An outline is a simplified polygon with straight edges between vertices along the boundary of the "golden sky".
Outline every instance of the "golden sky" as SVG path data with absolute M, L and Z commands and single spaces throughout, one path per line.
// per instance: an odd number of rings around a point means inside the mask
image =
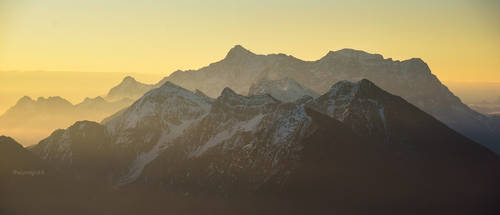
M 421 0 L 417 1 L 399 0 L 362 1 L 358 0 L 303 1 L 293 0 L 181 0 L 150 0 L 136 1 L 114 0 L 0 0 L 0 70 L 32 71 L 36 70 L 55 71 L 148 73 L 161 73 L 166 75 L 178 69 L 196 69 L 223 58 L 229 49 L 237 43 L 257 53 L 287 53 L 306 60 L 317 60 L 329 51 L 345 48 L 359 49 L 397 59 L 420 57 L 430 65 L 432 71 L 442 80 L 459 81 L 500 81 L 500 0 Z

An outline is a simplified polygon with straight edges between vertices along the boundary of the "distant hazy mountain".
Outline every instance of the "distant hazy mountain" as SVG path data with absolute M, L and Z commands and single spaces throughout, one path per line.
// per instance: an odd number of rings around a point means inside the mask
M 49 113 L 54 111 L 55 112 L 61 112 L 65 113 L 71 111 L 73 106 L 70 102 L 58 96 L 45 98 L 40 96 L 36 101 L 27 96 L 25 96 L 18 100 L 18 101 L 14 106 L 7 110 L 5 114 L 2 117 L 10 116 L 15 117 L 28 116 L 32 116 Z
M 485 116 L 468 107 L 433 75 L 425 62 L 417 58 L 401 61 L 394 61 L 390 58 L 385 60 L 380 54 L 370 54 L 362 51 L 347 49 L 336 51 L 330 51 L 327 55 L 316 61 L 303 61 L 292 56 L 281 54 L 259 55 L 253 53 L 241 46 L 237 45 L 230 50 L 224 59 L 198 70 L 176 71 L 153 86 L 139 83 L 132 79 L 128 81 L 130 86 L 138 86 L 134 89 L 128 88 L 127 92 L 137 92 L 138 95 L 154 87 L 160 86 L 167 81 L 170 81 L 191 90 L 199 89 L 212 97 L 217 97 L 226 86 L 241 94 L 255 94 L 257 84 L 263 84 L 261 80 L 278 80 L 282 79 L 295 80 L 302 85 L 319 93 L 325 93 L 331 85 L 341 80 L 357 81 L 366 78 L 372 81 L 384 89 L 405 99 L 464 135 L 500 153 L 500 134 L 492 128 L 491 121 Z M 483 113 L 490 113 L 497 111 L 488 107 L 474 105 L 473 107 Z M 283 96 L 282 92 L 269 88 L 267 93 L 274 93 L 274 96 Z M 280 98 L 290 102 L 290 98 Z
M 25 96 L 19 100 L 16 104 L 7 110 L 4 114 L 0 116 L 0 127 L 4 129 L 10 128 L 21 127 L 28 125 L 37 124 L 37 123 L 45 120 L 48 122 L 51 120 L 58 121 L 61 117 L 70 115 L 74 113 L 74 106 L 68 101 L 60 97 L 50 97 L 46 98 L 40 97 L 38 99 L 34 100 L 27 96 Z
M 125 98 L 120 100 L 110 102 L 105 100 L 101 97 L 91 98 L 87 98 L 81 103 L 74 105 L 68 101 L 60 97 L 39 98 L 34 100 L 26 96 L 22 98 L 4 114 L 0 116 L 0 133 L 11 135 L 22 141 L 23 144 L 30 145 L 37 143 L 55 129 L 66 127 L 79 120 L 100 120 L 131 104 L 133 100 Z
M 287 102 L 293 102 L 305 96 L 309 96 L 315 98 L 319 96 L 319 94 L 309 89 L 302 86 L 294 80 L 290 78 L 283 78 L 285 79 L 275 80 L 262 79 L 251 85 L 248 95 L 252 96 L 250 95 L 268 94 L 282 101 Z
M 128 98 L 124 98 L 119 100 L 113 101 L 108 101 L 99 96 L 94 98 L 87 98 L 82 102 L 74 106 L 75 110 L 80 113 L 89 115 L 94 117 L 89 119 L 101 119 L 124 108 L 128 106 L 134 102 L 134 100 Z
M 492 114 L 500 114 L 500 97 L 497 97 L 499 98 L 495 100 L 490 102 L 486 101 L 478 102 L 480 103 L 469 104 L 470 107 L 475 110 L 479 112 L 487 115 Z
M 106 97 L 106 99 L 111 101 L 120 100 L 125 98 L 134 100 L 140 97 L 145 93 L 150 90 L 155 86 L 152 85 L 144 84 L 137 81 L 132 77 L 128 76 L 124 78 L 120 84 L 110 89 Z
M 28 150 L 51 173 L 43 180 L 12 177 L 5 190 L 14 194 L 12 199 L 0 199 L 0 212 L 12 205 L 29 210 L 24 214 L 45 213 L 37 210 L 50 202 L 54 189 L 60 202 L 50 203 L 53 210 L 44 214 L 67 214 L 67 209 L 84 213 L 125 214 L 239 214 L 243 211 L 248 214 L 383 214 L 387 213 L 406 214 L 500 214 L 500 157 L 492 151 L 499 150 L 500 121 L 497 116 L 484 116 L 467 107 L 436 78 L 421 59 L 394 61 L 378 55 L 347 49 L 329 53 L 318 61 L 304 61 L 282 54 L 256 55 L 240 46 L 235 46 L 224 59 L 199 70 L 178 71 L 154 85 L 144 85 L 128 76 L 104 98 L 87 99 L 78 105 L 73 105 L 61 98 L 37 99 L 23 98 L 0 119 L 0 128 L 10 122 L 24 130 L 33 122 L 38 127 L 46 127 L 59 116 L 115 110 L 103 122 L 80 121 L 57 130 Z M 17 150 L 26 155 L 28 151 L 11 144 L 3 151 L 2 141 L 12 143 L 11 139 L 0 138 L 0 155 Z M 25 196 L 30 197 L 30 205 L 19 203 Z M 130 105 L 124 105 L 135 98 L 139 98 Z M 126 107 L 116 112 L 121 104 Z
M 65 130 L 57 131 L 31 150 L 53 166 L 65 166 L 85 180 L 83 176 L 92 175 L 93 169 L 102 170 L 97 164 L 105 163 L 112 167 L 106 174 L 96 174 L 87 181 L 102 184 L 114 184 L 115 189 L 134 193 L 146 189 L 202 200 L 223 198 L 227 209 L 240 204 L 244 207 L 258 209 L 279 199 L 283 202 L 268 206 L 275 209 L 284 205 L 295 213 L 302 214 L 307 212 L 328 213 L 334 208 L 341 212 L 380 213 L 390 205 L 391 210 L 400 213 L 417 210 L 424 213 L 467 214 L 479 212 L 489 213 L 499 208 L 495 202 L 500 196 L 500 159 L 493 152 L 457 133 L 400 97 L 389 94 L 371 82 L 364 79 L 356 83 L 344 81 L 335 84 L 323 95 L 315 99 L 308 97 L 289 103 L 280 101 L 267 94 L 250 96 L 243 96 L 226 87 L 215 101 L 199 91 L 195 93 L 168 82 L 146 94 L 131 106 L 106 120 L 104 126 L 91 122 L 79 122 Z M 151 202 L 156 197 L 145 195 L 142 199 Z
M 177 71 L 162 80 L 159 84 L 170 81 L 191 90 L 198 89 L 215 98 L 225 87 L 229 87 L 238 93 L 246 95 L 253 84 L 262 79 L 276 80 L 286 78 L 292 78 L 302 85 L 320 93 L 325 93 L 331 85 L 341 80 L 357 81 L 365 78 L 370 80 L 389 92 L 402 97 L 457 131 L 474 140 L 500 153 L 500 134 L 492 130 L 487 117 L 469 108 L 433 75 L 425 62 L 417 58 L 401 61 L 395 61 L 391 59 L 384 59 L 380 54 L 371 54 L 361 51 L 346 49 L 335 51 L 330 51 L 327 55 L 316 61 L 304 61 L 288 55 L 281 54 L 257 55 L 238 45 L 231 49 L 224 59 L 198 70 Z

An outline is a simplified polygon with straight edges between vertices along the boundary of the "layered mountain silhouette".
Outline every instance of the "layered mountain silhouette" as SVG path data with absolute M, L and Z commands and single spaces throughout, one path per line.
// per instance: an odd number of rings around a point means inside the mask
M 206 205 L 207 201 L 221 199 L 224 213 L 236 213 L 241 209 L 250 213 L 330 213 L 335 211 L 346 214 L 383 213 L 389 208 L 393 213 L 458 214 L 495 214 L 499 209 L 496 203 L 500 194 L 500 159 L 495 153 L 456 132 L 402 98 L 388 93 L 366 79 L 356 82 L 342 81 L 335 84 L 324 94 L 316 98 L 306 96 L 293 102 L 283 102 L 267 94 L 244 96 L 226 87 L 215 100 L 200 91 L 192 92 L 170 82 L 150 91 L 129 107 L 105 120 L 102 125 L 86 121 L 77 123 L 65 130 L 57 131 L 30 150 L 52 166 L 75 177 L 82 183 L 110 186 L 115 190 L 138 198 L 137 193 L 147 190 L 152 193 L 139 198 L 154 202 L 157 195 L 173 195 L 216 213 L 214 208 Z M 177 206 L 159 203 L 162 213 Z
M 402 97 L 409 102 L 435 117 L 456 131 L 488 147 L 496 152 L 500 152 L 500 132 L 493 130 L 487 117 L 469 108 L 433 75 L 425 62 L 417 58 L 401 61 L 395 61 L 391 59 L 384 59 L 382 55 L 376 54 L 371 54 L 361 51 L 350 49 L 344 49 L 337 51 L 331 51 L 319 60 L 313 61 L 304 61 L 288 55 L 280 54 L 261 55 L 255 54 L 239 45 L 231 49 L 224 59 L 197 70 L 177 71 L 162 80 L 159 84 L 170 81 L 191 90 L 198 89 L 204 92 L 209 96 L 214 97 L 218 96 L 225 87 L 229 87 L 236 92 L 244 95 L 248 94 L 252 85 L 263 79 L 276 80 L 287 78 L 293 79 L 305 87 L 321 94 L 326 92 L 332 84 L 342 80 L 357 81 L 365 78 L 372 81 L 383 89 L 389 92 Z
M 496 129 L 490 118 L 469 108 L 433 75 L 425 62 L 417 58 L 401 61 L 395 61 L 391 59 L 384 59 L 380 54 L 371 54 L 361 51 L 349 49 L 328 52 L 324 57 L 315 61 L 304 61 L 288 55 L 280 54 L 261 55 L 255 54 L 239 45 L 230 50 L 224 59 L 198 70 L 176 71 L 156 84 L 151 85 L 141 83 L 129 76 L 124 78 L 122 82 L 110 90 L 105 99 L 111 101 L 116 101 L 122 99 L 135 100 L 151 89 L 159 87 L 167 81 L 174 83 L 193 91 L 197 89 L 212 97 L 217 97 L 225 87 L 229 87 L 239 94 L 246 95 L 252 95 L 262 93 L 269 93 L 276 98 L 288 102 L 298 99 L 303 95 L 308 95 L 313 97 L 326 92 L 332 84 L 342 80 L 357 81 L 365 78 L 372 81 L 385 90 L 399 96 L 428 113 L 460 133 L 484 145 L 498 153 L 500 152 L 500 131 Z M 95 118 L 79 118 L 74 120 L 98 120 Z M 294 94 L 283 90 L 294 91 Z M 112 113 L 104 111 L 108 116 Z M 119 109 L 113 109 L 115 113 Z
M 88 98 L 76 106 L 59 97 L 33 99 L 24 97 L 0 118 L 0 128 L 45 128 L 54 132 L 34 146 L 24 148 L 12 138 L 0 136 L 0 213 L 11 214 L 202 214 L 388 214 L 500 214 L 500 164 L 499 149 L 500 121 L 497 115 L 485 116 L 474 111 L 464 104 L 439 81 L 421 59 L 394 61 L 378 55 L 350 49 L 330 52 L 318 61 L 305 61 L 283 54 L 257 55 L 240 46 L 234 46 L 224 59 L 198 70 L 177 71 L 154 85 L 143 84 L 128 76 L 104 97 Z M 67 120 L 57 125 L 56 131 L 46 122 L 58 122 L 59 118 Z M 93 113 L 99 113 L 99 119 L 88 117 Z
M 74 105 L 63 98 L 57 96 L 45 98 L 41 97 L 35 100 L 27 96 L 25 96 L 18 101 L 14 106 L 7 110 L 4 114 L 0 116 L 0 133 L 12 135 L 27 145 L 32 145 L 37 143 L 53 131 L 53 130 L 66 127 L 79 120 L 100 120 L 130 105 L 134 101 L 126 97 L 116 101 L 108 101 L 101 97 L 87 98 L 80 103 Z
M 112 88 L 105 97 L 86 98 L 80 103 L 74 105 L 65 99 L 58 96 L 50 97 L 46 98 L 40 97 L 35 100 L 27 96 L 23 97 L 12 107 L 0 116 L 0 133 L 7 134 L 15 137 L 20 140 L 23 144 L 32 145 L 37 143 L 53 131 L 53 130 L 66 127 L 72 124 L 76 121 L 83 120 L 99 121 L 130 105 L 148 91 L 155 87 L 152 85 L 144 84 L 136 81 L 133 77 L 126 76 L 120 84 Z
M 123 79 L 121 83 L 114 87 L 110 89 L 106 97 L 107 100 L 113 101 L 125 99 L 130 99 L 135 100 L 139 98 L 145 93 L 155 87 L 152 85 L 141 83 L 137 81 L 132 77 L 128 76 Z

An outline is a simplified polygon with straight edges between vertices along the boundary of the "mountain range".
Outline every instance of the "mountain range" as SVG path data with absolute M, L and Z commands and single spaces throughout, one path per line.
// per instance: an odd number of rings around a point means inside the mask
M 500 132 L 494 125 L 490 118 L 468 107 L 434 76 L 425 62 L 417 58 L 401 61 L 383 58 L 380 54 L 371 54 L 361 51 L 350 49 L 329 52 L 319 60 L 313 61 L 304 61 L 288 55 L 282 54 L 259 55 L 255 54 L 239 45 L 235 45 L 222 60 L 197 70 L 177 71 L 161 80 L 156 84 L 143 84 L 128 76 L 118 85 L 112 88 L 104 98 L 109 101 L 124 99 L 132 101 L 138 98 L 148 91 L 158 87 L 168 81 L 193 91 L 198 89 L 211 97 L 217 97 L 225 87 L 229 87 L 239 94 L 250 95 L 261 93 L 269 93 L 276 98 L 286 101 L 292 101 L 306 95 L 314 97 L 326 92 L 332 84 L 342 80 L 357 81 L 365 78 L 372 81 L 383 89 L 401 97 L 438 119 L 451 128 L 471 139 L 484 145 L 497 153 L 500 153 Z M 296 91 L 296 95 L 281 92 L 285 89 Z M 289 98 L 284 98 L 283 95 L 293 95 Z M 96 120 L 96 118 L 80 118 L 90 120 Z M 56 128 L 68 126 L 65 124 Z M 113 112 L 119 111 L 116 107 Z
M 491 123 L 487 117 L 469 108 L 433 75 L 425 62 L 418 58 L 401 61 L 383 58 L 380 54 L 371 54 L 361 51 L 349 49 L 344 49 L 337 51 L 331 51 L 319 60 L 313 61 L 304 61 L 288 55 L 280 54 L 261 55 L 255 54 L 239 45 L 231 49 L 223 60 L 197 70 L 177 71 L 165 78 L 160 83 L 170 81 L 191 90 L 198 89 L 213 97 L 217 96 L 225 87 L 229 87 L 239 93 L 246 95 L 252 85 L 259 80 L 264 79 L 276 80 L 286 78 L 294 79 L 300 84 L 321 94 L 325 93 L 333 83 L 343 80 L 356 81 L 365 78 L 372 81 L 383 89 L 389 92 L 402 97 L 411 103 L 440 120 L 453 129 L 499 153 L 500 131 L 492 129 Z
M 438 120 L 401 98 L 384 91 L 366 78 L 357 82 L 341 81 L 335 84 L 324 94 L 318 97 L 305 96 L 293 102 L 281 101 L 267 94 L 244 96 L 226 87 L 217 98 L 213 99 L 198 91 L 191 91 L 169 82 L 148 92 L 128 108 L 113 115 L 101 123 L 81 121 L 64 130 L 59 130 L 29 149 L 58 173 L 71 178 L 97 192 L 122 192 L 135 197 L 137 190 L 148 190 L 156 195 L 140 197 L 148 201 L 159 193 L 185 198 L 190 202 L 222 201 L 229 205 L 222 207 L 227 214 L 251 208 L 259 213 L 289 213 L 302 214 L 308 212 L 325 213 L 336 211 L 348 214 L 382 213 L 388 208 L 395 213 L 458 214 L 482 213 L 491 214 L 498 212 L 496 201 L 500 192 L 500 159 L 495 153 L 454 131 Z M 164 212 L 173 205 L 163 203 L 157 206 Z M 213 213 L 218 210 L 206 208 Z
M 236 45 L 224 59 L 199 70 L 177 71 L 154 85 L 143 84 L 128 76 L 104 98 L 88 99 L 78 105 L 73 105 L 61 98 L 37 99 L 23 98 L 7 113 L 12 116 L 33 118 L 41 110 L 69 114 L 78 109 L 99 112 L 115 101 L 134 100 L 121 109 L 116 109 L 100 122 L 85 120 L 55 131 L 35 145 L 25 148 L 10 137 L 0 137 L 0 158 L 5 156 L 7 164 L 0 167 L 0 190 L 0 213 L 51 214 L 201 214 L 323 214 L 327 213 L 354 214 L 500 214 L 500 160 L 496 136 L 500 130 L 498 117 L 479 114 L 466 106 L 437 79 L 421 59 L 394 61 L 378 55 L 347 49 L 329 53 L 318 61 L 304 61 L 282 54 L 258 55 Z M 34 202 L 26 207 L 22 202 Z
M 48 136 L 53 130 L 66 127 L 79 120 L 90 120 L 99 121 L 112 114 L 130 105 L 136 99 L 144 94 L 134 97 L 134 93 L 127 96 L 119 97 L 115 96 L 117 91 L 121 91 L 113 87 L 105 98 L 100 96 L 93 98 L 86 98 L 80 103 L 74 105 L 65 99 L 58 96 L 50 97 L 46 98 L 42 97 L 35 99 L 25 96 L 18 100 L 16 104 L 7 110 L 4 114 L 0 115 L 0 133 L 12 135 L 26 145 L 32 145 L 36 144 L 42 139 Z M 130 77 L 126 77 L 123 82 L 127 83 Z M 140 89 L 139 84 L 132 87 Z

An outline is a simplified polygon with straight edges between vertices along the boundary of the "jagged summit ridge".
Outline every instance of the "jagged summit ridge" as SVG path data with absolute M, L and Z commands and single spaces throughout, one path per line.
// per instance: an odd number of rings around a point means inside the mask
M 241 60 L 230 60 L 224 59 L 201 69 L 175 73 L 165 79 L 191 90 L 200 89 L 209 96 L 215 98 L 223 91 L 225 87 L 229 87 L 239 94 L 248 95 L 251 86 L 260 80 L 266 78 L 272 80 L 277 80 L 285 78 L 292 78 L 305 87 L 321 94 L 328 92 L 333 84 L 343 80 L 356 81 L 367 78 L 381 88 L 392 94 L 400 96 L 412 104 L 432 115 L 455 130 L 480 143 L 500 153 L 500 133 L 492 130 L 487 117 L 474 111 L 461 102 L 431 71 L 427 64 L 422 59 L 416 58 L 400 61 L 389 58 L 385 59 L 382 55 L 369 53 L 351 49 L 346 49 L 330 52 L 321 59 L 314 61 L 304 61 L 296 58 L 278 54 L 263 55 L 257 54 L 247 55 L 238 46 L 231 53 L 240 53 L 236 59 Z
M 263 79 L 276 80 L 287 78 L 292 78 L 302 85 L 320 93 L 326 92 L 333 83 L 342 80 L 359 80 L 363 78 L 368 78 L 376 83 L 383 82 L 378 79 L 399 75 L 416 77 L 423 76 L 420 81 L 426 81 L 436 78 L 428 75 L 430 71 L 425 63 L 420 59 L 412 59 L 401 61 L 394 61 L 390 58 L 385 60 L 381 54 L 371 54 L 360 50 L 346 49 L 328 52 L 324 57 L 315 61 L 305 61 L 283 54 L 273 54 L 265 55 L 255 54 L 237 44 L 228 53 L 225 59 L 198 70 L 177 71 L 162 80 L 159 84 L 169 80 L 191 90 L 199 89 L 206 92 L 208 96 L 215 97 L 219 95 L 225 87 L 229 87 L 239 94 L 247 94 L 251 85 Z M 410 77 L 401 80 L 407 81 Z M 233 58 L 238 60 L 228 60 Z
M 227 86 L 222 92 L 220 96 L 216 99 L 216 102 L 219 103 L 227 105 L 252 106 L 260 106 L 270 104 L 275 104 L 280 103 L 280 101 L 268 94 L 245 96 L 244 96 L 237 93 Z
M 110 89 L 106 97 L 107 100 L 120 100 L 124 98 L 136 99 L 143 95 L 146 92 L 154 88 L 154 86 L 153 85 L 145 84 L 139 82 L 135 80 L 136 79 L 130 76 L 126 76 L 122 81 L 121 83 L 114 87 Z
M 348 125 L 357 133 L 364 133 L 370 135 L 374 135 L 385 141 L 390 141 L 391 129 L 391 123 L 388 122 L 388 114 L 392 117 L 392 111 L 396 111 L 399 105 L 403 106 L 408 105 L 404 100 L 381 89 L 372 82 L 366 79 L 355 82 L 345 81 L 341 81 L 333 85 L 328 92 L 314 100 L 310 105 L 313 109 L 332 117 Z
M 235 45 L 234 47 L 230 49 L 226 56 L 226 59 L 229 59 L 242 58 L 255 56 L 255 54 L 248 50 L 243 47 L 244 46 L 239 45 Z
M 159 87 L 161 88 L 159 89 L 170 90 L 176 91 L 179 90 L 187 90 L 183 88 L 178 85 L 175 84 L 169 81 L 167 81 Z
M 15 105 L 8 109 L 5 114 L 0 117 L 9 117 L 15 115 L 21 115 L 25 114 L 30 115 L 38 114 L 38 112 L 49 112 L 52 110 L 66 111 L 70 111 L 73 106 L 69 101 L 62 98 L 58 96 L 53 96 L 45 98 L 46 97 L 39 97 L 35 100 L 34 100 L 28 96 L 25 96 L 18 100 L 18 101 Z
M 170 82 L 167 82 L 159 88 L 154 89 L 148 92 L 131 106 L 125 110 L 120 116 L 114 116 L 114 119 L 108 119 L 107 124 L 113 132 L 117 132 L 116 129 L 123 130 L 121 129 L 135 128 L 139 122 L 145 118 L 149 120 L 154 120 L 155 117 L 170 119 L 177 121 L 187 117 L 189 118 L 192 114 L 198 116 L 204 112 L 209 108 L 209 104 L 206 98 L 198 95 L 192 92 Z M 167 126 L 163 123 L 169 122 L 168 121 L 160 121 L 157 123 Z
M 225 87 L 222 91 L 220 97 L 220 98 L 231 97 L 236 96 L 240 96 L 230 88 L 229 87 Z
M 353 97 L 359 94 L 367 95 L 368 94 L 378 94 L 382 93 L 383 90 L 381 89 L 372 82 L 367 79 L 363 79 L 356 82 L 346 81 L 342 81 L 338 82 L 331 87 L 331 88 L 326 94 L 330 96 L 346 96 Z
M 271 80 L 264 78 L 258 81 L 251 86 L 248 94 L 251 95 L 268 94 L 275 98 L 284 102 L 294 102 L 299 99 L 307 96 L 315 98 L 319 96 L 319 94 L 310 89 L 304 87 L 297 82 L 293 78 L 287 78 L 276 80 Z
M 98 96 L 94 98 L 87 97 L 80 103 L 75 106 L 80 106 L 93 105 L 104 104 L 108 102 L 103 98 L 104 97 Z
M 76 121 L 83 120 L 90 120 L 99 121 L 121 109 L 130 105 L 133 101 L 129 98 L 125 98 L 114 101 L 109 101 L 100 96 L 93 98 L 86 97 L 81 103 L 73 104 L 67 100 L 58 96 L 50 97 L 46 98 L 40 97 L 35 100 L 27 96 L 22 98 L 13 106 L 0 116 L 0 130 L 9 134 L 21 142 L 26 145 L 32 145 L 37 143 L 48 135 L 55 129 L 61 128 L 70 125 Z
M 47 141 L 54 143 L 46 160 L 57 159 L 60 164 L 69 165 L 77 176 L 95 176 L 97 184 L 121 189 L 146 187 L 195 197 L 223 195 L 229 197 L 245 194 L 278 193 L 280 198 L 292 195 L 303 200 L 317 197 L 314 201 L 332 197 L 340 199 L 347 195 L 363 199 L 368 203 L 372 203 L 374 194 L 385 202 L 396 202 L 404 205 L 408 199 L 424 196 L 432 201 L 456 198 L 456 192 L 465 193 L 457 202 L 474 198 L 478 190 L 483 193 L 497 195 L 496 186 L 481 182 L 498 172 L 500 164 L 491 152 L 453 131 L 435 119 L 404 100 L 381 89 L 370 81 L 363 79 L 357 82 L 343 81 L 333 84 L 329 91 L 318 98 L 289 103 L 279 101 L 268 95 L 244 96 L 226 87 L 213 103 L 206 102 L 204 95 L 187 90 L 170 82 L 147 93 L 130 107 L 113 118 L 103 126 L 98 124 L 78 123 L 68 129 L 55 132 Z M 93 126 L 103 135 L 92 136 L 88 131 Z M 357 195 L 368 190 L 371 197 Z M 102 163 L 111 164 L 98 171 L 92 170 L 102 167 Z M 440 196 L 433 198 L 435 189 Z M 496 181 L 499 177 L 497 173 L 492 180 Z M 129 127 L 131 121 L 137 122 Z
M 19 99 L 16 103 L 16 105 L 23 105 L 29 103 L 35 102 L 31 97 L 27 96 L 23 96 L 23 97 Z
M 328 60 L 332 59 L 345 58 L 368 60 L 368 59 L 377 60 L 384 60 L 383 56 L 379 54 L 371 54 L 361 50 L 358 50 L 347 48 L 335 51 L 329 51 L 325 56 L 318 60 L 321 61 Z
M 183 135 L 185 130 L 190 126 L 198 121 L 207 114 L 211 107 L 212 99 L 204 95 L 192 92 L 177 85 L 167 81 L 158 88 L 153 89 L 145 94 L 131 106 L 108 119 L 104 123 L 110 134 L 113 144 L 125 148 L 133 148 L 133 151 L 124 152 L 125 156 L 129 156 L 131 160 L 125 174 L 120 176 L 120 180 L 117 185 L 123 185 L 135 181 L 141 174 L 144 168 L 160 154 L 163 150 L 167 149 L 174 140 Z

